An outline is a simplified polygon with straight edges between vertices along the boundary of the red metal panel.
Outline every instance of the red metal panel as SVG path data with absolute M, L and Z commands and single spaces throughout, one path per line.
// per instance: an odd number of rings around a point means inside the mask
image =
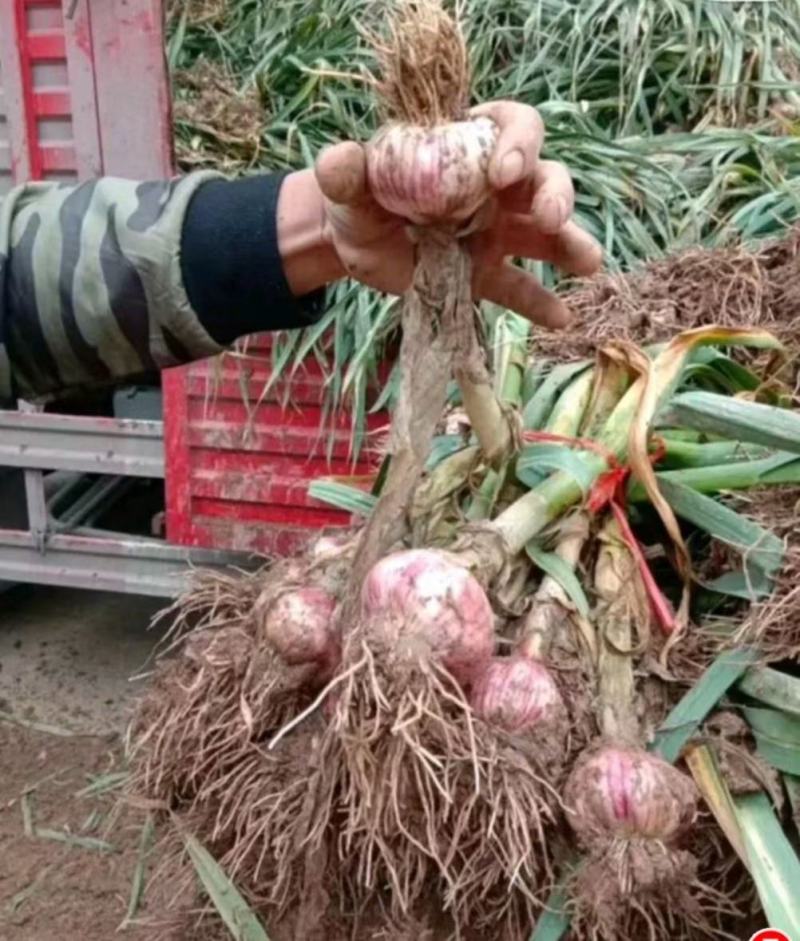
M 11 152 L 11 171 L 14 182 L 56 175 L 60 178 L 74 176 L 77 168 L 70 116 L 70 94 L 63 77 L 66 70 L 66 47 L 60 3 L 49 0 L 5 0 L 0 6 L 0 53 L 9 130 L 9 144 Z
M 35 119 L 30 105 L 32 101 L 30 61 L 27 46 L 27 31 L 24 6 L 21 0 L 5 0 L 0 6 L 0 57 L 9 131 L 11 156 L 10 160 L 12 177 L 15 183 L 30 178 L 39 178 L 38 150 L 35 145 Z
M 274 402 L 271 397 L 260 403 L 256 400 L 247 403 L 237 394 L 227 400 L 218 392 L 212 392 L 210 398 L 191 398 L 189 409 L 190 426 L 203 428 L 211 437 L 216 430 L 220 430 L 219 447 L 253 448 L 253 444 L 248 445 L 248 439 L 280 429 L 303 442 L 294 453 L 303 454 L 314 453 L 331 438 L 347 442 L 350 438 L 351 422 L 347 412 L 342 410 L 324 420 L 321 408 L 308 405 L 301 408 Z M 368 415 L 366 421 L 367 430 L 377 432 L 385 426 L 385 417 L 380 415 Z
M 230 546 L 233 550 L 253 554 L 275 557 L 287 556 L 297 552 L 307 545 L 310 537 L 310 529 L 303 527 L 294 527 L 286 524 L 271 526 L 261 523 L 244 522 L 239 520 L 197 517 L 193 522 L 192 532 L 194 541 L 190 545 L 202 547 L 207 546 Z
M 61 8 L 61 0 L 26 0 L 25 5 L 27 9 L 29 22 L 32 26 L 39 25 L 43 25 L 41 21 L 46 20 L 46 25 L 59 25 L 63 19 Z
M 103 173 L 103 165 L 98 114 L 89 0 L 78 0 L 70 11 L 73 15 L 64 22 L 66 52 L 75 142 L 77 171 L 81 178 L 93 178 Z
M 167 536 L 171 541 L 192 546 L 191 493 L 188 485 L 189 469 L 188 423 L 187 418 L 188 398 L 185 388 L 186 367 L 166 370 L 162 374 L 162 388 L 164 408 L 164 439 L 166 463 L 165 486 Z M 210 542 L 198 542 L 193 544 L 210 546 Z
M 83 41 L 90 44 L 94 67 L 97 110 L 104 172 L 135 179 L 158 178 L 170 175 L 173 171 L 171 104 L 165 59 L 164 16 L 161 0 L 90 0 L 89 34 Z
M 70 96 L 68 91 L 49 91 L 45 92 L 35 92 L 33 98 L 34 110 L 37 117 L 69 117 L 71 114 L 71 105 Z
M 39 157 L 42 177 L 50 173 L 56 173 L 77 174 L 77 166 L 74 146 L 66 146 L 56 143 L 42 143 L 39 147 Z
M 229 449 L 238 453 L 255 452 L 265 455 L 277 455 L 290 454 L 313 457 L 325 457 L 329 452 L 333 460 L 346 461 L 351 451 L 349 433 L 343 431 L 326 433 L 323 427 L 318 430 L 283 427 L 279 421 L 264 426 L 257 422 L 253 423 L 249 434 L 244 434 L 248 421 L 235 418 L 213 422 L 205 422 L 197 416 L 196 411 L 190 404 L 190 411 L 195 413 L 189 420 L 188 435 L 189 447 L 197 451 Z M 312 414 L 306 416 L 309 421 L 314 419 Z
M 216 370 L 214 375 L 210 377 L 205 369 L 188 369 L 186 379 L 189 391 L 193 396 L 202 397 L 213 394 L 226 398 L 241 398 L 246 396 L 246 401 L 256 403 L 262 400 L 266 382 L 263 366 L 253 373 L 246 367 L 241 367 L 225 359 L 226 365 L 222 365 Z M 304 371 L 298 371 L 290 378 L 278 380 L 270 390 L 271 399 L 278 402 L 300 406 L 321 406 L 325 400 L 325 383 L 324 379 L 310 375 Z
M 29 31 L 27 40 L 28 54 L 32 61 L 45 60 L 66 60 L 66 48 L 64 35 L 62 30 L 34 31 Z
M 219 499 L 209 499 L 198 497 L 193 498 L 193 511 L 198 517 L 207 518 L 233 519 L 246 524 L 265 524 L 269 526 L 292 525 L 295 529 L 306 528 L 311 530 L 310 536 L 319 529 L 347 525 L 351 522 L 349 514 L 331 508 L 315 509 L 288 508 L 281 503 L 250 503 L 239 500 L 229 500 L 227 496 Z M 236 509 L 231 513 L 231 505 Z
M 142 178 L 170 176 L 173 170 L 169 88 L 165 63 L 162 0 L 1 0 L 0 5 L 0 46 L 5 110 L 9 127 L 9 163 L 14 181 L 70 176 L 91 177 L 101 173 Z
M 376 468 L 379 454 L 378 444 L 389 421 L 384 413 L 368 416 L 369 443 L 357 461 L 352 460 L 352 424 L 344 411 L 326 422 L 323 406 L 324 374 L 316 361 L 310 361 L 297 371 L 298 382 L 278 382 L 264 395 L 270 372 L 268 339 L 261 338 L 247 347 L 263 356 L 229 356 L 168 371 L 164 384 L 165 437 L 167 460 L 167 536 L 171 541 L 196 546 L 210 546 L 268 554 L 284 554 L 296 551 L 321 529 L 349 527 L 354 523 L 349 514 L 326 506 L 308 495 L 309 481 L 325 475 L 368 474 Z M 287 391 L 293 392 L 291 405 L 280 401 Z
M 246 480 L 250 493 L 241 497 L 246 500 L 261 499 L 254 495 L 264 482 L 276 478 L 298 480 L 311 479 L 331 474 L 335 475 L 368 474 L 374 469 L 371 457 L 354 463 L 350 458 L 342 459 L 319 457 L 314 458 L 301 455 L 272 452 L 269 464 L 265 465 L 263 452 L 226 451 L 208 448 L 202 458 L 202 465 L 204 472 L 228 477 L 232 480 Z M 201 476 L 196 474 L 194 479 L 198 487 Z
M 191 490 L 198 507 L 202 498 L 210 502 L 234 500 L 242 504 L 253 504 L 325 511 L 332 515 L 327 518 L 335 524 L 341 521 L 339 516 L 325 505 L 308 496 L 308 476 L 302 474 L 303 469 L 298 467 L 296 477 L 278 475 L 272 460 L 268 469 L 264 469 L 260 474 L 249 474 L 239 471 L 223 473 L 207 469 L 196 470 L 192 475 Z

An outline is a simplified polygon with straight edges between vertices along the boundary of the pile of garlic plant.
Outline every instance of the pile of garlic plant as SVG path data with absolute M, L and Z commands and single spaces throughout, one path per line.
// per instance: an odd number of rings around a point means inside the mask
M 748 846 L 749 820 L 768 815 L 757 782 L 742 808 L 725 792 L 708 751 L 685 750 L 693 734 L 733 683 L 747 683 L 753 650 L 724 652 L 728 638 L 697 644 L 693 600 L 698 582 L 707 596 L 752 599 L 768 593 L 783 558 L 781 542 L 713 496 L 731 489 L 799 481 L 800 418 L 783 406 L 778 369 L 782 345 L 765 330 L 711 326 L 689 330 L 652 349 L 611 341 L 590 361 L 540 369 L 527 363 L 525 327 L 509 316 L 495 324 L 495 374 L 474 317 L 464 231 L 489 192 L 486 167 L 496 137 L 490 121 L 466 115 L 466 51 L 458 26 L 434 0 L 404 3 L 380 51 L 382 95 L 392 123 L 368 145 L 368 168 L 375 197 L 414 226 L 418 257 L 414 281 L 403 303 L 400 388 L 388 456 L 371 493 L 321 481 L 312 490 L 317 497 L 366 511 L 364 525 L 352 541 L 327 541 L 242 586 L 214 581 L 178 602 L 179 619 L 201 612 L 178 657 L 164 663 L 134 725 L 134 787 L 202 841 L 271 932 L 308 940 L 315 932 L 418 931 L 436 937 L 556 938 L 572 927 L 580 938 L 705 937 L 732 931 L 751 875 L 771 923 L 796 914 L 792 897 L 764 885 L 767 871 L 792 884 L 797 858 Z M 741 566 L 698 566 L 697 551 L 722 542 L 742 554 Z M 448 401 L 464 411 L 463 431 L 439 436 Z M 745 366 L 731 350 L 771 350 L 777 357 Z M 674 683 L 706 669 L 706 677 L 680 702 Z M 735 846 L 741 868 L 724 867 L 723 836 Z
M 499 350 L 495 390 L 513 389 L 523 428 L 521 447 L 498 468 L 485 461 L 466 421 L 460 434 L 437 435 L 410 519 L 410 539 L 456 551 L 487 589 L 498 617 L 494 658 L 468 695 L 475 717 L 522 735 L 548 754 L 556 737 L 569 757 L 551 781 L 563 795 L 563 819 L 574 833 L 573 849 L 558 854 L 564 881 L 550 902 L 562 907 L 561 915 L 545 914 L 537 939 L 561 936 L 572 919 L 579 936 L 629 937 L 654 925 L 668 934 L 687 912 L 680 929 L 693 938 L 737 928 L 742 875 L 720 885 L 712 873 L 723 864 L 703 857 L 720 839 L 730 839 L 772 926 L 795 925 L 798 912 L 788 888 L 800 870 L 780 823 L 797 799 L 800 681 L 773 668 L 757 668 L 761 650 L 796 655 L 798 637 L 779 619 L 765 631 L 740 629 L 748 606 L 769 599 L 784 561 L 784 541 L 730 505 L 731 494 L 774 487 L 779 494 L 800 483 L 800 421 L 779 378 L 780 359 L 760 359 L 765 369 L 745 365 L 736 350 L 747 347 L 781 350 L 777 340 L 760 331 L 707 327 L 685 332 L 657 348 L 636 352 L 619 343 L 600 350 L 595 361 L 527 365 L 517 377 L 523 326 L 505 314 L 494 333 L 513 349 Z M 731 797 L 710 746 L 699 730 L 724 701 L 755 721 L 751 734 L 718 744 L 724 757 L 734 748 L 752 773 L 749 786 Z M 337 481 L 312 484 L 312 494 L 369 516 L 380 497 Z M 766 826 L 773 842 L 744 849 Z M 709 832 L 710 813 L 721 832 Z

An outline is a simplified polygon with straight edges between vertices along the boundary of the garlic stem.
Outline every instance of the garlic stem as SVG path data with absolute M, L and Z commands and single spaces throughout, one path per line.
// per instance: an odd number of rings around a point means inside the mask
M 634 647 L 634 624 L 645 624 L 649 615 L 635 561 L 623 540 L 616 520 L 609 516 L 599 535 L 601 546 L 595 569 L 595 587 L 597 595 L 596 627 L 599 653 L 597 666 L 598 678 L 598 721 L 603 735 L 616 742 L 636 745 L 640 743 L 640 732 L 636 709 L 633 663 Z
M 494 335 L 493 370 L 494 385 L 504 408 L 517 411 L 521 406 L 523 386 L 531 327 L 530 322 L 512 313 L 507 313 L 499 316 Z M 469 503 L 465 515 L 468 520 L 474 522 L 489 518 L 509 474 L 513 472 L 513 464 L 507 460 L 500 468 L 488 468 L 484 479 Z M 505 416 L 510 420 L 510 412 Z
M 551 576 L 545 575 L 536 592 L 532 606 L 526 618 L 519 648 L 521 653 L 534 659 L 544 659 L 572 610 L 573 606 L 561 583 Z M 579 512 L 566 519 L 562 525 L 559 539 L 554 551 L 571 569 L 575 569 L 589 534 L 589 518 L 584 512 Z
M 445 405 L 453 351 L 453 328 L 459 308 L 469 296 L 469 281 L 464 285 L 458 253 L 453 251 L 454 242 L 450 236 L 434 230 L 418 229 L 417 263 L 412 284 L 404 299 L 401 318 L 403 332 L 400 353 L 401 387 L 392 419 L 389 468 L 380 498 L 363 531 L 354 557 L 348 596 L 350 600 L 342 614 L 342 625 L 356 623 L 352 606 L 367 572 L 406 532 L 411 501 L 428 456 L 433 436 Z
M 573 437 L 577 436 L 587 408 L 596 374 L 596 370 L 592 368 L 583 372 L 571 381 L 559 396 L 550 415 L 544 425 L 544 430 L 552 434 L 568 437 Z
M 500 491 L 506 479 L 506 469 L 496 470 L 490 468 L 486 471 L 486 476 L 477 490 L 473 495 L 465 513 L 465 518 L 472 523 L 489 518 Z
M 461 393 L 464 408 L 469 418 L 471 427 L 480 445 L 485 461 L 494 466 L 499 464 L 512 452 L 514 440 L 509 412 L 502 407 L 494 392 L 488 370 L 479 355 L 470 356 L 468 362 L 457 365 L 454 371 Z
M 503 552 L 513 556 L 518 552 L 549 523 L 570 506 L 580 501 L 583 495 L 581 488 L 573 476 L 559 470 L 547 478 L 501 513 L 491 524 L 494 543 L 503 547 Z M 670 394 L 693 347 L 698 341 L 713 342 L 717 332 L 700 328 L 680 335 L 658 352 L 654 365 L 657 404 L 659 408 Z M 598 441 L 620 461 L 624 461 L 627 455 L 630 426 L 637 413 L 645 386 L 644 380 L 639 378 L 628 387 L 604 424 Z M 594 452 L 579 452 L 590 479 L 595 480 L 609 467 L 606 458 Z M 484 563 L 502 566 L 505 560 L 501 551 L 485 554 Z
M 485 460 L 492 466 L 498 466 L 514 447 L 514 436 L 511 410 L 503 407 L 495 391 L 493 381 L 486 363 L 485 352 L 478 333 L 471 294 L 472 264 L 467 248 L 460 242 L 454 240 L 453 250 L 461 256 L 458 269 L 468 285 L 468 290 L 460 290 L 456 329 L 454 331 L 454 375 L 461 393 L 462 403 Z
M 569 436 L 595 437 L 600 433 L 630 384 L 632 374 L 625 364 L 600 351 L 595 368 L 588 370 L 572 381 L 559 398 L 546 426 L 548 431 Z M 545 576 L 540 585 L 524 627 L 522 648 L 530 657 L 540 658 L 546 656 L 564 626 L 572 606 L 561 584 L 550 576 Z M 590 521 L 586 511 L 579 511 L 566 520 L 562 525 L 555 553 L 567 563 L 572 570 L 576 568 L 583 548 L 589 535 Z M 593 659 L 596 655 L 596 645 L 591 627 L 581 620 L 579 626 Z
M 532 326 L 529 320 L 510 312 L 506 312 L 498 317 L 494 330 L 492 354 L 492 371 L 496 390 L 503 403 L 520 408 L 523 400 L 523 388 L 528 370 L 528 357 Z

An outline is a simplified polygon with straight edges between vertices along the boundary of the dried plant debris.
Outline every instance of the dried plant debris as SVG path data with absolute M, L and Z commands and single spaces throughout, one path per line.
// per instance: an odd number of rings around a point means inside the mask
M 173 105 L 173 115 L 178 131 L 176 147 L 179 164 L 186 170 L 205 168 L 226 170 L 254 164 L 259 160 L 261 135 L 265 117 L 258 89 L 253 83 L 243 89 L 237 88 L 232 76 L 222 65 L 200 57 L 189 69 L 178 71 L 174 76 L 176 95 Z
M 536 335 L 536 350 L 566 360 L 588 356 L 605 342 L 625 336 L 639 343 L 656 343 L 671 338 L 678 331 L 704 325 L 757 326 L 774 331 L 779 338 L 793 345 L 800 341 L 800 226 L 788 231 L 785 236 L 755 248 L 742 245 L 730 248 L 708 249 L 693 248 L 647 264 L 628 274 L 602 274 L 574 285 L 565 295 L 574 319 L 564 332 Z

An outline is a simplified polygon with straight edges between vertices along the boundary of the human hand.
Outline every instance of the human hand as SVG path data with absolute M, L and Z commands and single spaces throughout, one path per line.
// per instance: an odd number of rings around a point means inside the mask
M 577 275 L 588 275 L 599 269 L 603 254 L 597 242 L 573 221 L 574 191 L 568 170 L 561 164 L 539 158 L 544 132 L 542 119 L 533 107 L 502 100 L 475 108 L 472 114 L 488 116 L 499 126 L 498 138 L 489 167 L 489 180 L 495 194 L 479 214 L 478 230 L 467 238 L 473 262 L 473 293 L 476 298 L 492 301 L 549 328 L 563 327 L 570 317 L 564 301 L 542 287 L 533 274 L 511 264 L 507 259 L 517 257 L 550 261 L 563 271 Z M 340 265 L 341 272 L 379 290 L 400 295 L 410 285 L 414 264 L 414 248 L 407 232 L 407 221 L 383 209 L 369 192 L 365 148 L 353 141 L 327 147 L 317 159 L 314 180 L 304 174 L 305 198 L 312 199 L 310 189 L 315 182 L 321 196 L 321 240 L 334 251 L 326 264 L 328 272 Z

